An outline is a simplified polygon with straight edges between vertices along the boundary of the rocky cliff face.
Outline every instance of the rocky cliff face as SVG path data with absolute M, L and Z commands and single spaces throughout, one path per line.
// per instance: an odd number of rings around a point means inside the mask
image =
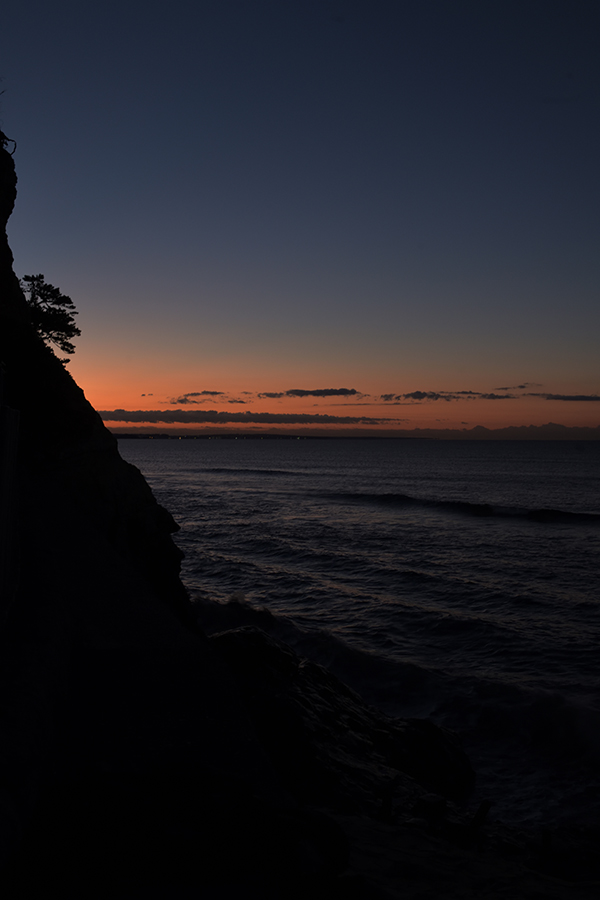
M 19 413 L 18 472 L 22 492 L 20 499 L 21 556 L 27 556 L 26 546 L 36 538 L 28 533 L 29 519 L 26 512 L 30 505 L 58 505 L 72 514 L 73 523 L 81 518 L 127 560 L 164 600 L 177 608 L 181 616 L 189 615 L 189 605 L 179 578 L 180 554 L 170 536 L 177 528 L 170 514 L 156 503 L 148 486 L 138 470 L 120 458 L 116 440 L 108 431 L 62 363 L 35 333 L 30 324 L 26 302 L 12 267 L 13 259 L 6 236 L 6 223 L 14 206 L 17 181 L 12 156 L 2 147 L 0 155 L 0 362 L 3 368 L 3 403 Z
M 15 412 L 1 434 L 3 448 L 15 442 L 16 453 L 1 456 L 3 471 L 2 525 L 3 547 L 3 590 L 0 625 L 0 868 L 11 858 L 46 791 L 100 777 L 140 777 L 156 769 L 188 765 L 191 757 L 208 768 L 225 770 L 245 783 L 272 784 L 228 673 L 194 624 L 189 601 L 179 578 L 180 553 L 170 537 L 177 527 L 169 513 L 158 505 L 140 472 L 120 458 L 116 442 L 63 365 L 34 333 L 13 266 L 4 226 L 15 202 L 16 179 L 12 156 L 0 147 L 0 360 L 3 372 L 2 406 Z

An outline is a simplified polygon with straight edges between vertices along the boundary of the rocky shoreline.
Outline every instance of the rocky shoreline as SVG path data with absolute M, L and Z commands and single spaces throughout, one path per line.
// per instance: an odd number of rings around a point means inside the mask
M 370 707 L 324 668 L 303 659 L 259 629 L 247 626 L 207 634 L 179 578 L 180 553 L 171 539 L 177 527 L 169 513 L 157 504 L 139 470 L 120 459 L 116 442 L 62 364 L 33 332 L 4 231 L 17 194 L 13 159 L 2 146 L 0 153 L 0 208 L 4 236 L 0 242 L 0 358 L 3 374 L 3 416 L 3 484 L 12 486 L 3 501 L 3 544 L 0 710 L 0 882 L 5 897 L 59 893 L 64 896 L 373 898 L 412 897 L 596 897 L 600 883 L 597 831 L 588 828 L 529 834 L 491 821 L 487 806 L 467 809 L 474 774 L 455 737 L 425 720 L 395 720 Z M 6 450 L 16 440 L 16 456 Z

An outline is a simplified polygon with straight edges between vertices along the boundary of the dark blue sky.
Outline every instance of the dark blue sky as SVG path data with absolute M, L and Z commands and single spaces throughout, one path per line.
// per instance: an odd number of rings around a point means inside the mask
M 143 391 L 162 398 L 208 388 L 258 392 L 347 385 L 373 397 L 392 392 L 479 390 L 527 382 L 566 396 L 599 393 L 600 85 L 600 6 L 594 2 L 283 2 L 109 2 L 101 4 L 23 2 L 4 11 L 0 59 L 2 129 L 18 143 L 19 201 L 8 229 L 19 275 L 40 271 L 74 298 L 83 332 L 71 369 L 94 402 L 130 408 Z M 564 403 L 549 417 L 547 400 L 536 413 L 530 403 L 503 404 L 502 422 L 600 420 L 598 403 Z M 409 415 L 434 416 L 432 401 L 423 401 Z M 475 420 L 456 403 L 452 415 Z

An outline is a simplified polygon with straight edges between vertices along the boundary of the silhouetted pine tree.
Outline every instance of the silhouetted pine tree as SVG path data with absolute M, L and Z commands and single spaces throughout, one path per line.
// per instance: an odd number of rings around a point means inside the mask
M 44 341 L 53 343 L 67 354 L 73 354 L 76 349 L 71 339 L 80 335 L 81 331 L 75 324 L 74 317 L 78 313 L 71 298 L 62 294 L 59 289 L 45 282 L 43 274 L 37 274 L 24 277 L 19 281 L 28 304 L 32 323 L 37 332 Z M 63 363 L 69 360 L 63 359 Z

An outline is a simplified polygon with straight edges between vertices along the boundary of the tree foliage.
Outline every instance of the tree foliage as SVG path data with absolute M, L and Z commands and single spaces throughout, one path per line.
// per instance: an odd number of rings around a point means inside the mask
M 45 282 L 43 274 L 25 276 L 19 281 L 28 304 L 32 323 L 37 332 L 44 341 L 53 343 L 62 351 L 68 354 L 74 354 L 75 348 L 72 339 L 80 335 L 81 331 L 75 324 L 74 316 L 78 313 L 71 298 L 62 294 L 59 289 Z

